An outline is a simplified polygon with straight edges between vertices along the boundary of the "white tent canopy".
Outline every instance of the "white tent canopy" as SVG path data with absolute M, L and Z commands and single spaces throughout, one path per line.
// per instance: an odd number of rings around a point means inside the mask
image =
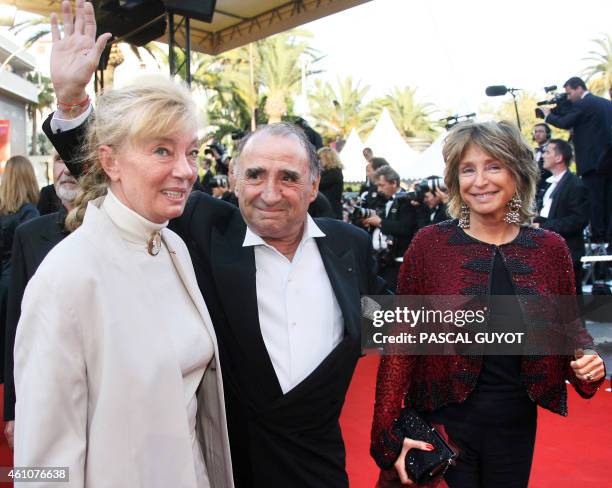
M 414 173 L 416 178 L 424 178 L 432 175 L 443 176 L 444 174 L 445 165 L 442 153 L 443 144 L 446 134 L 444 133 L 439 136 L 428 148 L 419 155 L 413 163 L 412 170 Z
M 416 177 L 412 173 L 414 168 L 413 163 L 419 154 L 407 144 L 402 137 L 395 126 L 386 107 L 382 112 L 379 121 L 369 136 L 365 144 L 366 147 L 371 147 L 375 157 L 384 157 L 399 174 L 402 179 L 412 179 Z
M 340 153 L 340 157 L 344 167 L 343 172 L 344 182 L 362 182 L 365 180 L 366 162 L 362 153 L 364 146 L 360 138 L 355 129 L 353 128 Z

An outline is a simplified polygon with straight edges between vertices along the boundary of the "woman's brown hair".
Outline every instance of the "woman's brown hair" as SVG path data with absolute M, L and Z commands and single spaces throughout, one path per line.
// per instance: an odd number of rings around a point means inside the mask
M 6 163 L 0 186 L 0 214 L 4 215 L 17 212 L 25 203 L 37 204 L 39 199 L 39 188 L 33 167 L 29 159 L 23 156 L 18 155 L 8 159 Z
M 538 168 L 531 148 L 514 124 L 505 121 L 499 122 L 490 121 L 484 122 L 465 121 L 454 126 L 446 137 L 443 148 L 443 156 L 446 164 L 444 180 L 448 190 L 449 199 L 447 209 L 449 215 L 455 218 L 459 217 L 462 202 L 459 187 L 459 165 L 468 147 L 474 144 L 487 154 L 503 163 L 511 173 L 516 184 L 516 191 L 521 202 L 521 207 L 519 211 L 521 224 L 528 223 L 534 214 L 536 186 L 539 176 Z

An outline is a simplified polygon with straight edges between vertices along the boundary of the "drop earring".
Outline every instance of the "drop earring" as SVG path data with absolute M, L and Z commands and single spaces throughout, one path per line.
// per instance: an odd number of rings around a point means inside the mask
M 459 219 L 458 226 L 463 229 L 468 229 L 470 226 L 470 209 L 468 205 L 466 203 L 462 202 L 460 208 L 460 214 Z
M 522 204 L 520 197 L 516 193 L 507 204 L 508 209 L 506 214 L 503 219 L 503 221 L 509 224 L 520 224 L 520 214 L 519 212 L 521 208 Z

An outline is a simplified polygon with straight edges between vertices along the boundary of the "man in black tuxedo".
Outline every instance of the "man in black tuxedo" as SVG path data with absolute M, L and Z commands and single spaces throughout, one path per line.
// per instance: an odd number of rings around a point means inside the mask
M 552 176 L 547 179 L 547 187 L 543 198 L 542 207 L 538 209 L 539 215 L 534 221 L 533 226 L 554 231 L 561 235 L 565 240 L 571 252 L 576 280 L 576 294 L 582 294 L 582 267 L 580 259 L 584 254 L 584 247 L 583 230 L 588 225 L 589 209 L 589 198 L 588 189 L 578 177 L 567 169 L 572 159 L 572 148 L 566 141 L 559 139 L 551 139 L 543 155 L 544 168 L 551 172 Z
M 73 207 L 74 201 L 80 192 L 79 184 L 71 174 L 63 162 L 56 153 L 53 158 L 53 179 L 54 191 L 62 205 L 59 211 L 35 218 L 23 224 L 16 229 L 13 241 L 11 260 L 11 284 L 8 295 L 6 329 L 5 333 L 4 370 L 5 385 L 4 390 L 4 405 L 5 435 L 10 447 L 12 447 L 15 409 L 15 391 L 13 373 L 13 350 L 17 325 L 21 314 L 21 302 L 28 282 L 50 250 L 68 235 L 64 225 L 64 221 L 67 214 Z
M 572 108 L 568 113 L 561 115 L 551 113 L 549 109 L 542 109 L 546 115 L 545 121 L 560 128 L 573 130 L 572 140 L 576 154 L 576 166 L 577 172 L 589 190 L 591 203 L 590 212 L 590 219 L 592 239 L 596 242 L 612 241 L 612 177 L 599 172 L 603 157 L 612 143 L 612 102 L 592 94 L 587 89 L 583 80 L 577 77 L 572 77 L 563 84 L 569 99 L 572 103 Z
M 369 227 L 377 229 L 392 242 L 388 253 L 383 253 L 381 259 L 381 275 L 386 281 L 391 289 L 395 290 L 397 282 L 397 276 L 401 264 L 396 258 L 402 258 L 412 239 L 417 230 L 418 220 L 417 211 L 403 195 L 403 191 L 401 187 L 399 174 L 388 165 L 384 165 L 375 171 L 374 176 L 379 193 L 385 196 L 387 201 L 381 215 L 375 215 L 363 220 L 363 224 Z M 376 241 L 376 233 L 373 237 Z
M 339 415 L 361 349 L 360 328 L 360 295 L 386 293 L 384 283 L 377 275 L 369 235 L 362 230 L 334 219 L 311 219 L 306 212 L 317 193 L 319 169 L 317 156 L 301 130 L 286 123 L 260 128 L 242 141 L 235 159 L 239 208 L 199 192 L 193 192 L 182 217 L 169 224 L 184 239 L 190 251 L 198 283 L 207 305 L 217 334 L 224 384 L 235 484 L 238 488 L 272 486 L 310 487 L 315 486 L 346 487 L 345 451 L 339 425 Z M 77 145 L 83 133 L 79 128 L 59 133 L 50 132 L 48 119 L 45 130 L 55 146 L 69 152 Z

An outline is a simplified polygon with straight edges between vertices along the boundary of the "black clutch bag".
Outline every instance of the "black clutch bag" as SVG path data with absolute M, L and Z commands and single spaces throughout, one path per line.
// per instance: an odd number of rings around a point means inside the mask
M 413 409 L 403 409 L 397 425 L 403 436 L 415 440 L 423 441 L 434 446 L 434 451 L 425 451 L 418 449 L 409 450 L 405 459 L 405 467 L 410 478 L 419 485 L 433 481 L 444 474 L 448 468 L 453 464 L 457 454 L 447 443 L 444 438 Z

